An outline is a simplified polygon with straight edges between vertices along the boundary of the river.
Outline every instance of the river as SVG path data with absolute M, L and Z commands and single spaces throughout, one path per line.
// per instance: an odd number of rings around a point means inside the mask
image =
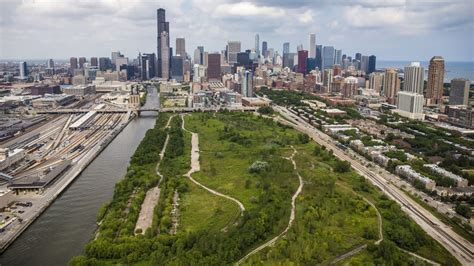
M 124 176 L 131 156 L 142 139 L 147 130 L 154 126 L 157 114 L 144 114 L 140 117 L 133 120 L 76 179 L 53 203 L 0 257 L 0 265 L 46 265 L 50 266 L 65 265 L 74 256 L 82 254 L 85 246 L 93 236 L 96 226 L 96 216 L 101 205 L 109 201 L 113 195 L 115 183 Z M 152 88 L 149 93 L 145 107 L 156 107 L 159 103 L 156 90 Z

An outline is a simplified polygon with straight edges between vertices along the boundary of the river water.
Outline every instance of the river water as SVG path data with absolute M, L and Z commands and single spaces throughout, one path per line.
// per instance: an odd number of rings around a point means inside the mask
M 28 228 L 23 233 L 0 257 L 0 265 L 46 265 L 50 266 L 65 265 L 72 257 L 83 253 L 85 244 L 92 238 L 96 227 L 96 216 L 101 205 L 111 199 L 113 195 L 115 183 L 124 176 L 131 156 L 142 139 L 147 130 L 154 126 L 157 114 L 148 114 L 144 113 L 140 118 L 134 119 L 84 171 L 77 177 L 74 183 L 60 195 L 46 211 Z M 153 87 L 150 91 L 145 107 L 157 107 L 158 99 L 156 91 Z

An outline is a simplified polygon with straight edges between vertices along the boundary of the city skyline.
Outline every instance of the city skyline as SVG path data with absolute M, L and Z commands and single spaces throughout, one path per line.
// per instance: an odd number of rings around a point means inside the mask
M 232 3 L 223 0 L 215 1 L 196 0 L 165 3 L 146 1 L 81 1 L 74 4 L 74 9 L 68 1 L 57 2 L 52 0 L 19 2 L 7 0 L 3 4 L 0 33 L 10 38 L 3 38 L 0 47 L 0 59 L 38 59 L 49 58 L 66 59 L 71 56 L 84 57 L 109 55 L 111 51 L 120 51 L 131 58 L 139 52 L 146 53 L 156 51 L 156 9 L 163 6 L 167 11 L 167 21 L 171 18 L 173 22 L 170 26 L 170 41 L 173 47 L 176 37 L 186 38 L 186 52 L 191 55 L 197 45 L 202 45 L 206 51 L 222 51 L 229 40 L 241 40 L 243 50 L 253 48 L 256 34 L 260 35 L 260 43 L 267 40 L 269 48 L 273 48 L 281 53 L 283 42 L 289 42 L 291 51 L 295 53 L 297 45 L 302 44 L 304 49 L 308 50 L 308 35 L 316 32 L 316 43 L 341 49 L 346 54 L 376 54 L 379 60 L 415 60 L 426 61 L 434 55 L 442 55 L 446 61 L 474 61 L 473 40 L 465 30 L 472 32 L 474 21 L 472 2 L 463 0 L 433 4 L 428 1 L 393 1 L 389 4 L 378 1 L 338 1 L 330 5 L 328 1 L 299 1 L 291 6 L 282 1 L 252 1 Z

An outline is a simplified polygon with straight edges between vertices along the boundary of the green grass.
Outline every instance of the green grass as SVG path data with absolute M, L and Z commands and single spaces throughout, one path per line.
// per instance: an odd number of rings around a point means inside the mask
M 222 230 L 233 223 L 240 215 L 240 210 L 236 204 L 229 200 L 212 194 L 188 180 L 189 191 L 185 193 L 182 199 L 180 208 L 181 212 L 181 231 L 187 232 L 203 230 L 216 231 Z

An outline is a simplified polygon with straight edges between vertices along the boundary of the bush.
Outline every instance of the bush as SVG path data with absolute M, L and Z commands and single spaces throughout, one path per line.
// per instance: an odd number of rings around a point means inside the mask
M 252 173 L 259 173 L 267 169 L 268 169 L 269 164 L 267 162 L 261 161 L 255 161 L 249 168 L 249 172 Z
M 343 161 L 337 160 L 335 165 L 335 169 L 334 170 L 339 173 L 345 173 L 350 171 L 351 165 L 349 162 L 345 161 Z
M 262 106 L 264 107 L 260 107 L 257 111 L 259 112 L 257 113 L 268 115 L 273 113 L 274 111 L 272 107 L 268 106 Z

